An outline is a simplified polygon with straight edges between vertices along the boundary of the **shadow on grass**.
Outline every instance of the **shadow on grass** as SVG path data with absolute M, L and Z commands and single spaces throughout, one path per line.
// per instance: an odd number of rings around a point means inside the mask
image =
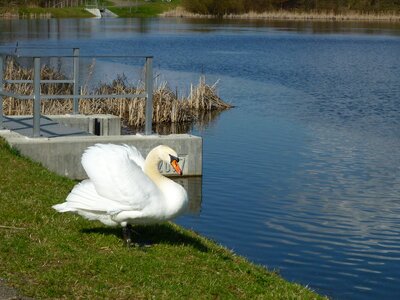
M 139 225 L 133 226 L 133 242 L 142 245 L 166 244 L 169 245 L 185 245 L 193 247 L 202 252 L 208 252 L 209 248 L 199 239 L 188 234 L 180 232 L 168 224 L 159 224 L 155 225 L 146 225 L 148 226 Z M 114 235 L 122 239 L 122 229 L 119 227 L 98 227 L 96 228 L 90 228 L 82 229 L 81 232 L 87 234 L 95 233 L 107 235 Z

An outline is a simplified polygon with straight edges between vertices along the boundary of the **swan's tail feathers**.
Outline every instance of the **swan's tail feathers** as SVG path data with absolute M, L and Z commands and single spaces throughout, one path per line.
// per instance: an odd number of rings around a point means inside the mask
M 120 224 L 116 222 L 115 222 L 110 215 L 106 215 L 101 212 L 91 211 L 86 210 L 82 209 L 78 209 L 74 207 L 71 207 L 69 202 L 66 202 L 52 206 L 57 211 L 62 213 L 67 212 L 71 212 L 76 213 L 85 218 L 89 220 L 97 220 L 108 226 L 116 226 Z
M 80 184 L 76 185 L 68 196 L 66 202 L 52 206 L 56 210 L 61 213 L 68 212 L 76 213 L 90 220 L 98 220 L 107 225 L 114 226 L 118 224 L 112 220 L 112 216 L 127 208 L 120 205 L 111 200 L 105 198 L 98 195 L 91 180 L 83 180 Z
M 58 204 L 51 207 L 61 213 L 68 212 L 73 212 L 77 210 L 73 208 L 68 205 L 68 202 L 63 202 L 65 203 Z
M 77 213 L 83 217 L 89 220 L 97 220 L 108 226 L 114 226 L 112 227 L 119 225 L 119 223 L 115 222 L 110 215 L 105 215 L 100 213 L 92 212 L 82 210 L 77 212 Z
M 100 196 L 97 192 L 92 181 L 88 180 L 83 180 L 80 184 L 76 185 L 68 196 L 66 200 L 69 207 L 73 207 L 79 210 L 84 210 L 91 211 L 99 213 L 105 213 L 114 214 L 119 212 L 122 210 L 128 209 L 128 207 L 110 199 Z

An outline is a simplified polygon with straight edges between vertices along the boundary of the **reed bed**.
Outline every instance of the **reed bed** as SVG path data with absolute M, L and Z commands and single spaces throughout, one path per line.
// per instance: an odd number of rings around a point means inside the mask
M 178 98 L 177 94 L 172 91 L 166 82 L 162 82 L 153 89 L 153 124 L 183 123 L 197 121 L 205 112 L 220 111 L 233 107 L 221 99 L 217 93 L 217 82 L 212 85 L 207 84 L 204 76 L 200 76 L 199 84 L 191 86 L 189 95 Z M 120 116 L 125 126 L 140 127 L 145 124 L 145 99 L 141 98 L 117 98 L 93 99 L 80 99 L 79 104 L 79 113 L 84 114 L 111 114 Z M 136 86 L 128 82 L 126 76 L 120 75 L 110 83 L 101 83 L 89 91 L 86 84 L 81 93 L 85 95 L 93 94 L 97 95 L 128 94 L 141 94 L 145 93 L 143 81 L 139 81 Z M 6 97 L 3 102 L 3 110 L 6 115 L 29 115 L 33 113 L 33 100 L 20 100 L 10 97 Z M 42 100 L 41 113 L 47 115 L 67 114 L 72 112 L 73 104 L 72 99 L 62 100 Z M 33 76 L 33 70 L 20 66 L 15 60 L 11 59 L 6 62 L 5 78 L 31 80 Z M 72 84 L 42 84 L 41 89 L 42 95 L 72 95 Z M 24 95 L 33 95 L 33 85 L 28 83 L 14 84 L 7 83 L 4 90 Z M 56 79 L 61 80 L 66 78 L 62 73 L 44 65 L 41 69 L 41 80 L 49 80 Z
M 269 11 L 261 13 L 255 12 L 251 12 L 240 14 L 226 14 L 222 16 L 222 18 L 229 19 L 255 19 L 276 20 L 323 21 L 377 21 L 400 22 L 400 14 L 396 13 L 390 13 L 360 12 L 354 11 L 339 13 L 331 11 L 323 12 L 325 11 L 314 11 L 306 12 L 296 11 L 279 10 L 275 11 Z M 212 15 L 206 15 L 189 12 L 180 6 L 172 10 L 162 13 L 161 16 L 168 17 L 206 18 L 215 18 L 218 16 Z

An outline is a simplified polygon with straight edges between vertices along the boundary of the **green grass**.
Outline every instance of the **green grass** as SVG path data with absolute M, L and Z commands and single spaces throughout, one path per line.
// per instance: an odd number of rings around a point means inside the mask
M 50 14 L 52 18 L 84 18 L 93 17 L 93 15 L 88 12 L 81 7 L 61 8 L 50 8 L 30 7 L 19 7 L 17 10 L 19 17 L 28 17 L 32 16 L 39 17 L 47 15 L 45 14 Z
M 134 0 L 131 1 L 132 5 L 131 7 L 119 7 L 115 6 L 114 2 L 110 0 L 106 1 L 102 1 L 101 4 L 116 14 L 120 17 L 154 17 L 161 13 L 175 8 L 181 4 L 181 0 L 173 0 L 170 2 L 163 2 L 160 0 L 147 1 L 141 0 L 136 1 Z M 62 18 L 84 18 L 93 17 L 93 15 L 88 12 L 82 7 L 60 8 L 23 7 L 6 8 L 0 7 L 0 14 L 10 12 L 21 17 L 28 17 L 39 18 L 43 17 Z M 137 3 L 137 7 L 133 6 Z
M 140 5 L 136 7 L 132 6 L 133 7 L 123 7 L 109 6 L 108 9 L 115 13 L 120 17 L 154 17 L 165 11 L 171 10 L 177 7 L 181 2 L 181 0 L 173 0 L 170 2 L 163 2 L 160 0 L 148 2 L 142 1 L 137 1 Z M 131 1 L 134 5 L 137 2 L 133 0 Z
M 10 149 L 4 140 L 0 140 L 0 278 L 4 278 L 24 295 L 36 298 L 131 299 L 151 298 L 174 299 L 240 298 L 245 299 L 317 299 L 321 297 L 302 286 L 285 281 L 277 274 L 255 265 L 191 231 L 186 230 L 172 223 L 135 227 L 137 243 L 150 242 L 152 247 L 126 249 L 120 237 L 120 228 L 108 228 L 97 222 L 92 222 L 75 215 L 58 213 L 50 207 L 54 204 L 62 202 L 76 182 L 54 174 L 40 165 L 18 155 L 18 153 Z

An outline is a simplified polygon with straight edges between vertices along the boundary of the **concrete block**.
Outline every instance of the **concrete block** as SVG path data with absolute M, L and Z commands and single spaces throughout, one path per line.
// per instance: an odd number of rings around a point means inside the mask
M 161 144 L 167 145 L 176 150 L 180 158 L 180 165 L 185 176 L 195 176 L 202 175 L 202 141 L 201 137 L 185 134 L 160 136 L 156 135 L 145 136 L 140 135 L 100 136 L 69 136 L 50 138 L 31 138 L 6 130 L 1 130 L 0 136 L 4 137 L 12 147 L 18 150 L 21 154 L 41 163 L 50 170 L 73 179 L 83 179 L 87 177 L 85 172 L 81 164 L 81 156 L 85 149 L 92 145 L 100 143 L 126 144 L 135 146 L 142 154 L 145 157 L 151 149 Z M 167 175 L 175 175 L 169 165 L 161 165 L 160 170 Z
M 117 17 L 119 16 L 108 9 L 106 7 L 103 11 L 102 9 L 101 12 L 102 17 Z
M 47 117 L 65 126 L 77 128 L 95 135 L 107 136 L 112 135 L 121 135 L 121 118 L 113 115 L 107 114 L 83 115 L 79 114 L 75 115 L 71 114 L 67 114 L 65 115 L 47 115 Z
M 93 17 L 99 18 L 103 17 L 101 15 L 100 9 L 96 8 L 85 8 L 85 10 L 92 14 L 93 15 L 95 16 Z

